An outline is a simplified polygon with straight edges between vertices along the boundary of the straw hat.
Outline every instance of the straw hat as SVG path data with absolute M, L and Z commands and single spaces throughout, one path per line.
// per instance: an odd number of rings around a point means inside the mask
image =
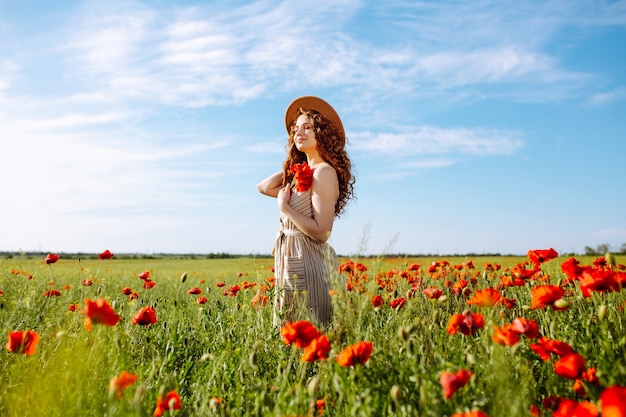
M 294 120 L 299 109 L 307 109 L 316 111 L 326 117 L 340 133 L 345 144 L 345 131 L 341 120 L 338 114 L 330 104 L 320 98 L 313 96 L 302 96 L 293 100 L 287 107 L 285 115 L 285 125 L 288 133 L 290 133 L 290 127 Z

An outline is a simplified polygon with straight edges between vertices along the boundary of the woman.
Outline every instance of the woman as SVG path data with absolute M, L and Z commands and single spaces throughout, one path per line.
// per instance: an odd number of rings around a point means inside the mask
M 337 265 L 335 251 L 326 243 L 332 230 L 334 219 L 342 213 L 349 199 L 354 197 L 353 189 L 354 179 L 351 172 L 351 163 L 345 151 L 346 138 L 342 122 L 335 110 L 325 101 L 317 97 L 305 96 L 294 100 L 286 109 L 285 122 L 288 134 L 287 155 L 282 170 L 268 177 L 256 186 L 262 194 L 277 198 L 281 225 L 274 247 L 276 287 L 275 308 L 275 323 L 313 318 L 321 325 L 329 324 L 332 314 L 329 277 Z

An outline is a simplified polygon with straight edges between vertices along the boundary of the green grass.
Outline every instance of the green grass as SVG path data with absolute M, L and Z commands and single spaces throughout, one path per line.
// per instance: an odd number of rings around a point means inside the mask
M 325 332 L 333 347 L 327 360 L 310 363 L 300 362 L 301 350 L 284 344 L 277 328 L 273 328 L 271 303 L 256 309 L 250 301 L 271 274 L 271 258 L 107 260 L 62 260 L 50 266 L 41 261 L 16 258 L 0 260 L 0 330 L 5 336 L 9 331 L 34 330 L 41 336 L 35 355 L 25 356 L 2 349 L 0 364 L 0 416 L 151 416 L 158 396 L 175 389 L 181 395 L 182 408 L 172 414 L 183 416 L 269 416 L 312 415 L 315 400 L 326 398 L 325 416 L 373 415 L 426 416 L 447 416 L 477 407 L 492 416 L 528 416 L 531 404 L 539 405 L 549 395 L 573 399 L 572 382 L 555 375 L 551 362 L 542 362 L 531 350 L 525 337 L 515 348 L 498 345 L 491 340 L 493 325 L 501 326 L 521 316 L 538 321 L 541 335 L 567 342 L 586 359 L 588 367 L 597 367 L 602 387 L 612 385 L 626 386 L 626 318 L 624 312 L 624 293 L 595 294 L 584 299 L 576 286 L 567 298 L 571 305 L 567 311 L 530 310 L 530 286 L 503 288 L 504 295 L 518 300 L 513 310 L 503 307 L 481 308 L 465 305 L 465 298 L 453 295 L 440 279 L 432 279 L 425 271 L 431 262 L 442 258 L 359 259 L 369 268 L 362 291 L 342 292 L 342 277 L 335 276 L 335 314 L 332 326 Z M 394 290 L 380 289 L 375 277 L 386 277 L 389 270 L 405 271 L 413 263 L 421 263 L 423 288 L 434 284 L 447 292 L 447 301 L 432 301 L 418 291 L 400 310 L 389 309 L 388 300 L 406 295 L 411 285 L 397 275 L 390 279 Z M 87 332 L 81 312 L 86 299 L 105 298 L 122 318 L 115 327 L 97 325 Z M 467 309 L 484 314 L 485 327 L 474 336 L 448 335 L 445 328 L 451 315 Z M 366 365 L 342 369 L 333 359 L 344 347 L 363 340 L 374 342 L 374 352 Z M 448 400 L 443 398 L 438 374 L 443 370 L 453 371 L 463 368 L 473 371 L 473 379 Z M 488 288 L 500 281 L 481 272 L 484 263 L 501 263 L 503 268 L 515 266 L 526 258 L 471 258 L 479 274 L 473 289 Z M 138 381 L 118 400 L 108 395 L 109 380 L 124 370 L 138 375 Z M 154 306 L 159 322 L 145 327 L 132 325 L 132 317 L 142 306 Z M 563 279 L 559 258 L 543 265 L 553 284 Z M 257 286 L 240 292 L 235 298 L 221 294 L 230 285 L 255 282 Z M 149 270 L 157 286 L 144 291 L 138 273 Z M 203 305 L 196 304 L 197 295 L 187 295 L 187 289 L 198 286 L 209 301 Z M 378 311 L 371 306 L 370 296 L 380 293 L 388 302 Z M 587 400 L 596 402 L 601 388 L 589 385 Z M 127 286 L 139 292 L 140 298 L 131 301 L 121 290 Z M 61 297 L 43 297 L 44 292 L 52 288 L 61 290 Z M 470 259 L 447 257 L 453 266 Z M 599 318 L 599 306 L 606 306 L 606 316 Z M 221 398 L 221 406 L 213 407 L 212 398 Z M 72 303 L 80 306 L 74 313 L 67 308 Z M 593 259 L 579 258 L 582 264 L 590 265 Z M 90 279 L 94 285 L 82 286 L 82 280 Z

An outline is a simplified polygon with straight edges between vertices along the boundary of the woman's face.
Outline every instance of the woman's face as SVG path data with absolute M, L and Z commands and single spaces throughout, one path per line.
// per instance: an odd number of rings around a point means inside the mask
M 307 150 L 312 150 L 316 149 L 317 144 L 312 121 L 304 114 L 299 116 L 296 122 L 294 129 L 294 143 L 299 151 L 307 153 Z

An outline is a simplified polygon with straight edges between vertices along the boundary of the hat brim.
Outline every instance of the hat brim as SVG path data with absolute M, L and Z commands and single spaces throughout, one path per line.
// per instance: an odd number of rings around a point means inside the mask
M 302 96 L 293 100 L 287 107 L 285 115 L 285 126 L 288 133 L 291 133 L 290 128 L 295 118 L 299 108 L 313 110 L 325 116 L 339 132 L 345 143 L 345 131 L 341 120 L 338 114 L 332 106 L 322 99 L 314 96 Z

